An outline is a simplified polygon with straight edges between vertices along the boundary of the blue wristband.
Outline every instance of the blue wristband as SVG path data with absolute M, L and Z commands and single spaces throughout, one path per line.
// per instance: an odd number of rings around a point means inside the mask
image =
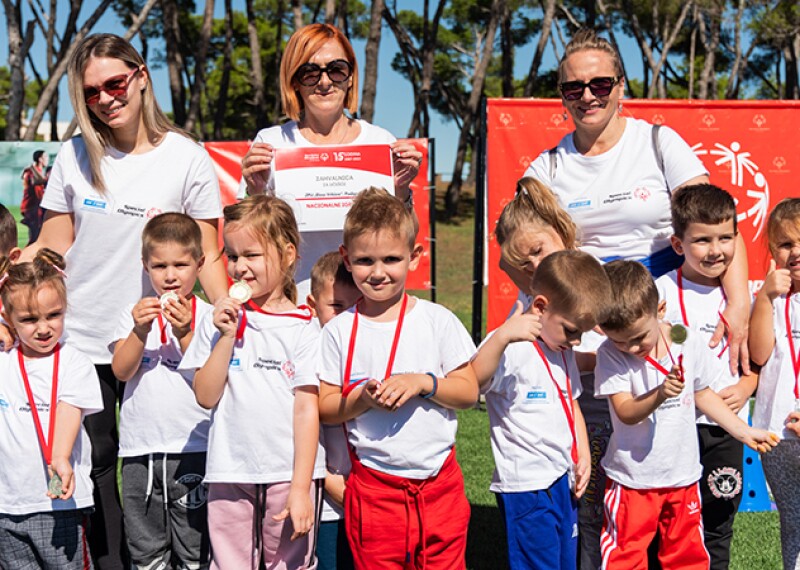
M 430 372 L 424 373 L 432 378 L 433 382 L 433 387 L 431 391 L 426 394 L 421 394 L 420 397 L 424 399 L 429 399 L 433 397 L 437 393 L 438 387 L 438 378 L 434 373 Z

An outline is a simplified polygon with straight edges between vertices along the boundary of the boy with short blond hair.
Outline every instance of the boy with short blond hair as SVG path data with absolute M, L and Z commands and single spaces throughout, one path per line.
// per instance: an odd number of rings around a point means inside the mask
M 471 364 L 485 393 L 496 469 L 490 489 L 495 492 L 506 527 L 509 564 L 511 570 L 576 568 L 577 559 L 577 500 L 584 492 L 590 476 L 590 454 L 586 429 L 578 401 L 581 391 L 578 369 L 572 349 L 579 344 L 583 333 L 592 329 L 603 316 L 611 294 L 609 280 L 601 266 L 591 255 L 574 250 L 563 250 L 547 256 L 537 268 L 530 290 L 532 301 L 529 311 L 522 315 L 519 301 L 513 316 L 486 338 Z
M 351 468 L 346 439 L 342 425 L 322 425 L 320 436 L 326 455 L 326 471 L 322 509 L 316 547 L 318 570 L 349 570 L 353 568 L 353 560 L 344 527 L 344 504 L 345 478 L 349 475 Z M 331 251 L 320 257 L 311 269 L 311 292 L 307 297 L 307 303 L 323 327 L 336 316 L 353 306 L 360 296 L 339 251 Z
M 447 570 L 464 568 L 469 509 L 461 471 L 455 459 L 456 408 L 471 408 L 478 398 L 477 382 L 469 362 L 475 348 L 462 324 L 448 309 L 405 294 L 406 275 L 417 267 L 422 249 L 416 242 L 416 225 L 413 216 L 395 199 L 383 190 L 368 189 L 358 195 L 347 216 L 341 253 L 363 299 L 323 328 L 320 373 L 320 414 L 325 423 L 346 422 L 353 465 L 345 497 L 346 529 L 357 569 L 416 567 Z
M 122 461 L 122 493 L 128 543 L 133 565 L 138 568 L 168 567 L 175 561 L 180 567 L 205 568 L 209 561 L 209 544 L 207 520 L 207 491 L 204 483 L 210 412 L 197 405 L 192 388 L 193 375 L 177 368 L 192 338 L 195 324 L 213 308 L 192 293 L 204 261 L 200 228 L 192 218 L 182 213 L 164 213 L 149 220 L 142 233 L 142 262 L 155 294 L 147 296 L 121 313 L 113 347 L 112 371 L 125 387 L 120 413 L 120 457 Z
M 695 332 L 659 321 L 664 304 L 659 304 L 657 289 L 646 267 L 635 261 L 614 261 L 605 265 L 613 292 L 607 315 L 599 324 L 608 338 L 598 350 L 595 377 L 595 396 L 609 397 L 613 431 L 603 463 L 608 478 L 605 497 L 605 518 L 601 544 L 603 568 L 646 567 L 648 546 L 657 532 L 660 536 L 658 557 L 663 569 L 699 570 L 708 568 L 710 560 L 702 539 L 701 501 L 698 482 L 702 471 L 695 427 L 695 406 L 741 442 L 761 452 L 766 452 L 777 444 L 778 436 L 746 426 L 710 388 L 727 372 Z
M 671 241 L 676 253 L 685 257 L 681 267 L 662 276 L 656 280 L 660 300 L 666 302 L 665 320 L 682 325 L 696 332 L 708 344 L 728 303 L 720 278 L 729 267 L 735 253 L 737 232 L 737 215 L 734 199 L 728 192 L 709 183 L 683 187 L 672 199 L 672 223 L 674 231 Z M 711 555 L 711 570 L 728 569 L 734 520 L 742 497 L 743 445 L 705 415 L 697 413 L 697 427 L 703 471 L 700 484 L 705 545 Z M 748 399 L 756 388 L 757 374 L 744 375 L 730 373 L 722 375 L 710 386 L 744 422 L 748 419 Z M 727 343 L 723 341 L 721 345 L 707 350 L 724 365 L 728 358 Z

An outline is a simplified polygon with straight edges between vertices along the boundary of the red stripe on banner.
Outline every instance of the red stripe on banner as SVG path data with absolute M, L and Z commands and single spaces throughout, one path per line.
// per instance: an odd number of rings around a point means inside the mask
M 796 195 L 796 181 L 800 173 L 800 140 L 797 136 L 799 101 L 696 101 L 674 100 L 625 100 L 623 115 L 669 126 L 679 133 L 694 150 L 709 172 L 711 181 L 731 193 L 737 201 L 738 227 L 747 245 L 751 280 L 762 280 L 766 272 L 768 256 L 764 237 L 767 213 L 783 198 Z M 517 297 L 517 290 L 509 278 L 499 269 L 500 251 L 492 233 L 504 205 L 513 198 L 516 182 L 539 153 L 554 146 L 575 127 L 570 120 L 564 120 L 564 109 L 560 99 L 488 99 L 487 104 L 487 203 L 486 212 L 487 264 L 485 275 L 488 279 L 487 330 L 493 330 L 504 321 Z
M 275 154 L 275 170 L 289 170 L 297 168 L 317 167 L 336 168 L 349 168 L 381 174 L 392 175 L 392 153 L 389 145 L 360 145 L 350 146 L 345 145 L 341 146 L 307 147 L 277 148 Z

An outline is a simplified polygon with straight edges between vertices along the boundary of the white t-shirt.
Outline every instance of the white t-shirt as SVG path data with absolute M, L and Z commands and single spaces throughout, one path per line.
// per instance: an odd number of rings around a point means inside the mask
M 677 282 L 677 270 L 673 270 L 655 280 L 659 295 L 659 300 L 666 300 L 665 320 L 674 324 L 682 324 L 695 331 L 713 356 L 717 358 L 728 373 L 718 377 L 714 383 L 710 384 L 710 388 L 718 393 L 723 389 L 739 382 L 740 378 L 739 374 L 731 374 L 728 364 L 729 352 L 723 349 L 727 344 L 727 338 L 714 349 L 707 346 L 720 319 L 719 315 L 727 305 L 722 287 L 711 287 L 695 283 L 683 277 L 683 297 L 688 323 L 683 320 Z M 697 424 L 717 425 L 715 422 L 697 410 Z M 749 406 L 745 404 L 738 414 L 744 422 L 748 422 Z
M 790 430 L 786 429 L 784 424 L 790 412 L 795 411 L 796 404 L 794 392 L 795 384 L 795 377 L 785 321 L 786 295 L 780 295 L 773 303 L 773 319 L 775 335 L 775 346 L 769 359 L 761 370 L 753 415 L 753 426 L 771 431 L 786 439 L 797 439 L 797 435 Z M 790 300 L 790 314 L 792 334 L 795 351 L 795 359 L 800 348 L 800 294 L 794 293 Z
M 326 468 L 330 473 L 347 477 L 351 470 L 351 464 L 349 456 L 347 439 L 342 425 L 323 425 L 321 427 L 321 434 L 322 444 L 325 450 Z M 327 493 L 323 493 L 323 506 L 321 518 L 322 522 L 336 521 L 344 518 L 344 509 L 330 499 Z
M 526 170 L 525 175 L 537 178 L 552 188 L 562 206 L 571 216 L 581 231 L 581 249 L 599 258 L 617 256 L 627 259 L 642 258 L 668 247 L 671 229 L 670 195 L 665 185 L 665 175 L 671 191 L 695 177 L 707 174 L 706 169 L 686 142 L 674 130 L 663 126 L 658 134 L 664 163 L 664 174 L 657 161 L 652 144 L 652 125 L 642 120 L 627 118 L 624 132 L 617 144 L 605 153 L 595 156 L 584 156 L 575 149 L 572 132 L 565 136 L 557 146 L 557 167 L 554 179 L 551 179 L 549 151 L 544 151 Z
M 182 212 L 196 219 L 216 219 L 222 215 L 218 181 L 210 157 L 200 145 L 171 131 L 156 148 L 144 154 L 125 154 L 109 147 L 100 165 L 108 189 L 101 195 L 88 182 L 89 163 L 82 137 L 76 137 L 63 144 L 56 159 L 41 205 L 45 209 L 74 215 L 74 242 L 65 255 L 69 277 L 66 281 L 69 300 L 66 322 L 67 342 L 75 346 L 90 357 L 95 364 L 109 364 L 112 357 L 109 346 L 112 341 L 120 307 L 127 306 L 152 293 L 152 288 L 141 262 L 141 233 L 148 219 L 162 212 Z
M 228 370 L 227 382 L 217 406 L 213 409 L 209 435 L 205 483 L 270 483 L 291 481 L 293 472 L 294 442 L 293 436 L 294 408 L 294 389 L 305 386 L 319 387 L 315 371 L 319 340 L 319 327 L 306 310 L 298 310 L 271 316 L 247 310 L 247 324 L 242 341 L 236 343 Z M 220 335 L 213 323 L 213 313 L 209 311 L 197 325 L 191 342 L 179 366 L 180 370 L 193 372 L 205 364 Z M 324 453 L 319 445 L 312 477 L 319 479 L 325 476 Z
M 437 474 L 454 445 L 457 425 L 455 412 L 423 398 L 414 397 L 394 412 L 372 408 L 347 423 L 349 440 L 361 462 L 368 467 L 382 472 L 407 478 L 426 479 Z M 417 298 L 416 303 L 405 316 L 393 367 L 392 374 L 432 372 L 440 378 L 469 361 L 475 351 L 471 338 L 456 316 L 446 308 Z M 354 380 L 368 378 L 382 380 L 385 374 L 397 322 L 375 322 L 360 315 L 350 377 Z M 330 384 L 342 386 L 354 316 L 354 308 L 333 318 L 323 329 L 319 379 Z
M 321 256 L 329 251 L 337 250 L 342 242 L 342 230 L 337 231 L 302 231 L 298 262 L 295 274 L 299 299 L 304 299 L 310 291 L 310 272 L 314 264 Z M 252 143 L 269 143 L 275 148 L 307 147 L 322 146 L 313 143 L 303 137 L 295 121 L 290 121 L 284 124 L 260 130 Z M 359 119 L 360 132 L 356 139 L 348 144 L 355 145 L 388 144 L 395 142 L 396 138 L 386 130 Z M 267 185 L 267 193 L 275 195 L 274 175 L 270 170 L 270 178 Z M 246 185 L 242 178 L 237 198 L 241 199 L 246 196 Z
M 211 413 L 198 405 L 192 387 L 193 371 L 177 371 L 182 355 L 179 342 L 172 332 L 172 327 L 168 320 L 163 318 L 168 344 L 162 344 L 159 321 L 155 320 L 146 341 L 140 367 L 134 376 L 124 384 L 124 394 L 120 411 L 120 434 L 119 457 L 134 457 L 155 453 L 189 453 L 206 451 Z M 127 338 L 134 327 L 131 311 L 133 305 L 121 313 L 114 337 L 121 340 Z M 196 303 L 195 326 L 214 308 L 197 297 Z
M 627 487 L 638 489 L 673 488 L 682 487 L 696 482 L 702 474 L 696 429 L 694 392 L 711 386 L 724 371 L 718 360 L 712 356 L 702 341 L 690 331 L 686 342 L 681 345 L 671 344 L 672 357 L 677 361 L 682 353 L 686 385 L 679 396 L 666 400 L 647 418 L 635 425 L 627 425 L 620 420 L 615 411 L 613 405 L 609 405 L 613 429 L 606 454 L 601 462 L 609 478 Z M 627 392 L 637 398 L 663 383 L 665 375 L 643 359 L 617 350 L 609 340 L 598 349 L 595 383 L 596 396 L 606 396 Z M 667 355 L 658 362 L 668 371 L 673 366 L 671 358 Z
M 69 500 L 51 499 L 46 496 L 49 478 L 18 363 L 17 347 L 6 353 L 0 351 L 0 456 L 2 463 L 0 470 L 0 514 L 23 515 L 44 512 L 79 509 L 93 506 L 93 486 L 90 479 L 91 463 L 91 446 L 82 421 L 86 416 L 102 410 L 103 405 L 98 378 L 93 365 L 86 356 L 68 345 L 61 348 L 58 379 L 57 400 L 81 409 L 81 424 L 70 458 L 75 478 L 75 492 Z M 44 436 L 48 444 L 53 444 L 47 439 L 50 421 L 50 404 L 54 358 L 50 357 L 25 360 L 25 367 L 39 415 Z
M 562 404 L 547 368 L 531 342 L 516 342 L 508 345 L 490 382 L 484 388 L 489 416 L 492 449 L 496 466 L 490 488 L 494 492 L 512 493 L 546 489 L 571 469 L 572 434 Z M 563 353 L 552 351 L 543 343 L 539 343 L 558 387 L 571 407 L 581 393 L 581 384 L 574 354 L 571 350 Z M 570 380 L 572 394 L 567 394 L 567 372 Z

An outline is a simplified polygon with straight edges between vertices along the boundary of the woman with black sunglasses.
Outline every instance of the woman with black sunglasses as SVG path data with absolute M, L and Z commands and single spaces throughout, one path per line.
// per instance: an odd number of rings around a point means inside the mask
M 411 205 L 410 184 L 417 174 L 422 156 L 411 143 L 396 140 L 388 131 L 362 120 L 353 118 L 358 111 L 358 67 L 353 49 L 349 41 L 339 29 L 329 24 L 311 24 L 296 31 L 288 41 L 281 63 L 280 77 L 283 111 L 291 120 L 282 125 L 260 130 L 242 162 L 242 178 L 239 196 L 275 191 L 272 164 L 275 148 L 332 145 L 390 144 L 393 149 L 396 196 Z M 304 231 L 296 277 L 299 298 L 303 299 L 309 291 L 310 270 L 315 261 L 326 252 L 337 248 L 341 242 L 341 231 Z
M 622 102 L 625 84 L 621 59 L 616 49 L 592 30 L 580 30 L 567 46 L 558 68 L 562 103 L 575 124 L 575 130 L 563 138 L 555 148 L 542 152 L 524 173 L 546 183 L 551 187 L 580 230 L 581 248 L 604 261 L 622 258 L 642 261 L 656 278 L 680 266 L 682 259 L 671 248 L 671 196 L 682 187 L 709 181 L 708 173 L 689 145 L 673 130 L 665 126 L 657 128 L 645 121 L 622 116 Z M 597 462 L 604 453 L 611 430 L 607 407 L 593 400 L 593 373 L 581 375 L 584 388 L 581 402 L 593 450 L 591 490 L 581 499 L 580 514 L 581 569 L 599 568 L 601 561 L 599 544 L 603 510 L 603 480 L 597 480 Z M 731 366 L 738 366 L 740 358 L 744 368 L 749 368 L 746 345 L 750 300 L 747 288 L 747 259 L 743 240 L 738 236 L 736 255 L 722 280 L 729 303 L 724 313 L 731 350 Z M 585 338 L 581 350 L 593 351 L 603 338 Z M 721 542 L 729 545 L 730 536 L 721 536 Z
M 206 262 L 199 276 L 203 288 L 212 301 L 227 291 L 226 275 L 217 248 L 217 219 L 222 215 L 218 181 L 209 156 L 202 147 L 170 122 L 156 101 L 149 71 L 140 54 L 124 39 L 110 33 L 89 36 L 78 45 L 68 67 L 69 92 L 82 134 L 64 143 L 56 159 L 41 205 L 47 210 L 40 237 L 23 252 L 29 260 L 40 247 L 48 247 L 66 256 L 69 305 L 66 319 L 67 341 L 89 356 L 97 368 L 103 394 L 104 411 L 88 417 L 85 423 L 92 442 L 92 477 L 95 484 L 95 511 L 91 525 L 90 548 L 96 566 L 102 570 L 128 568 L 116 475 L 118 444 L 116 417 L 118 383 L 111 370 L 110 342 L 117 340 L 115 332 L 122 311 L 153 292 L 141 261 L 141 232 L 147 220 L 162 212 L 183 212 L 195 218 L 201 229 Z M 131 551 L 136 566 L 152 563 L 147 553 Z

